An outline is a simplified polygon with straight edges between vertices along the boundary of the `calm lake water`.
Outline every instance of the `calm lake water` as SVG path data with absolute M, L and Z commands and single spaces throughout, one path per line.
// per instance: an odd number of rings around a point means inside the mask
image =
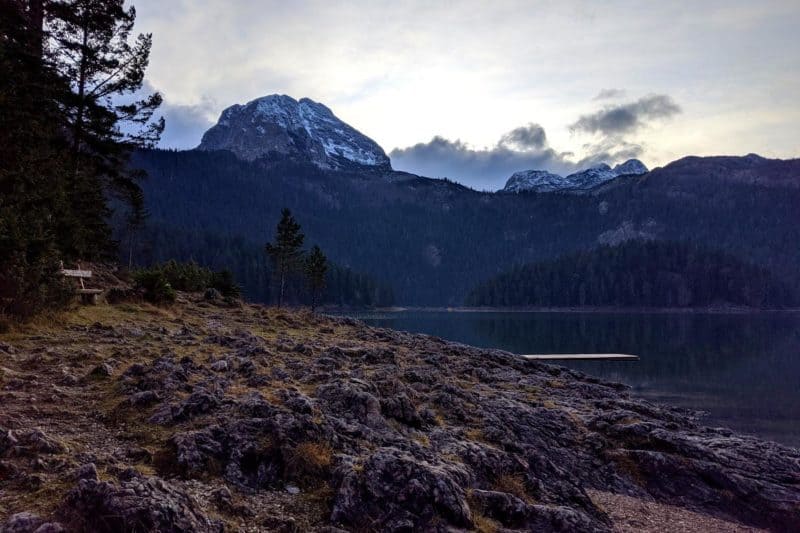
M 616 352 L 640 355 L 640 361 L 569 362 L 559 363 L 600 377 L 629 384 L 637 395 L 653 400 L 704 412 L 706 425 L 726 427 L 800 448 L 800 313 L 708 314 L 549 313 L 471 312 L 408 312 L 353 315 L 371 325 L 434 335 L 447 339 L 477 346 L 499 348 L 516 353 L 575 353 Z

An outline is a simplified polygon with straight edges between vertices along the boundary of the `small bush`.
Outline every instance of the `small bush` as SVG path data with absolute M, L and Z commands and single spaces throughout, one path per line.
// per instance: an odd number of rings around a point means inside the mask
M 107 290 L 105 297 L 106 302 L 113 305 L 125 302 L 134 302 L 141 301 L 141 296 L 135 290 L 117 287 L 113 287 Z
M 170 260 L 159 267 L 168 281 L 174 289 L 181 291 L 192 292 L 197 292 L 202 291 L 211 286 L 212 272 L 208 269 L 200 266 L 193 262 L 183 263 L 179 263 L 173 260 Z
M 161 269 L 155 268 L 154 269 L 140 270 L 134 273 L 133 276 L 136 288 L 143 290 L 145 300 L 155 304 L 166 304 L 173 303 L 176 298 L 176 293 Z
M 218 290 L 224 297 L 229 299 L 234 298 L 239 298 L 241 294 L 241 289 L 235 281 L 232 273 L 227 270 L 211 273 L 208 287 Z
M 145 282 L 154 287 L 158 283 L 162 283 L 161 279 L 168 284 L 173 291 L 202 292 L 210 288 L 217 290 L 226 300 L 232 300 L 240 297 L 241 289 L 235 281 L 232 273 L 227 270 L 214 272 L 193 262 L 184 263 L 171 260 L 160 265 L 156 265 L 133 273 L 133 278 L 138 287 L 146 289 Z M 153 301 L 146 293 L 145 298 L 149 301 Z M 157 298 L 161 302 L 157 295 L 153 295 Z M 173 295 L 170 301 L 175 299 Z

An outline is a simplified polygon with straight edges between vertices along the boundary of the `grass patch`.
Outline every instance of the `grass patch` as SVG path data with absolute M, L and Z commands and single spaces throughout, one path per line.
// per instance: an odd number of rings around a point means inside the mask
M 414 435 L 413 440 L 425 447 L 430 447 L 430 439 L 426 434 L 420 433 L 421 434 Z
M 646 480 L 638 464 L 629 456 L 621 454 L 615 454 L 608 458 L 610 458 L 621 472 L 627 476 L 640 486 L 645 487 L 646 485 Z
M 475 531 L 479 533 L 497 533 L 501 527 L 499 523 L 481 514 L 474 513 L 472 517 L 474 528 Z
M 465 437 L 469 440 L 473 441 L 486 443 L 487 441 L 484 433 L 481 428 L 468 428 L 464 433 Z
M 333 449 L 326 443 L 315 441 L 300 442 L 291 452 L 287 462 L 287 475 L 308 487 L 320 488 L 328 476 L 333 462 Z
M 524 478 L 521 474 L 502 474 L 493 480 L 492 489 L 496 491 L 511 494 L 531 504 L 532 499 L 528 493 Z

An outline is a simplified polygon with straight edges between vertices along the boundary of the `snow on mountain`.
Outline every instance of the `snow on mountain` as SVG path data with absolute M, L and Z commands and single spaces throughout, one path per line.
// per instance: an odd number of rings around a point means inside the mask
M 389 158 L 378 144 L 339 119 L 326 106 L 304 97 L 298 101 L 286 95 L 271 95 L 256 99 L 244 105 L 233 105 L 223 111 L 217 124 L 205 133 L 197 150 L 229 150 L 242 159 L 253 160 L 264 157 L 290 157 L 309 161 L 322 168 L 373 167 L 391 169 Z
M 550 192 L 562 189 L 565 177 L 542 170 L 527 170 L 514 173 L 508 180 L 503 191 L 514 193 L 529 190 L 535 190 L 539 192 Z
M 631 159 L 623 163 L 616 165 L 613 169 L 617 176 L 624 175 L 639 175 L 647 173 L 648 169 L 642 162 L 637 159 Z
M 582 171 L 577 172 L 569 175 L 565 178 L 566 188 L 573 190 L 585 190 L 590 189 L 600 184 L 615 178 L 618 174 L 606 164 L 599 164 Z
M 588 190 L 619 176 L 626 175 L 640 175 L 648 172 L 647 168 L 640 160 L 632 159 L 617 165 L 612 169 L 608 164 L 599 164 L 589 168 L 569 175 L 565 177 L 542 170 L 527 170 L 514 173 L 508 180 L 502 192 L 516 193 L 524 191 L 547 192 L 570 192 L 577 193 Z

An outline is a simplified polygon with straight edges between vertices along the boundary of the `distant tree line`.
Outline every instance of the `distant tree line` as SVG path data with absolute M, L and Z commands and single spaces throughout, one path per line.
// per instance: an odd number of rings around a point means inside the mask
M 174 260 L 184 263 L 195 263 L 214 270 L 230 270 L 237 283 L 241 285 L 242 295 L 250 301 L 268 304 L 278 304 L 272 262 L 262 246 L 239 237 L 221 236 L 216 228 L 198 228 L 190 230 L 167 225 L 151 218 L 146 225 L 138 231 L 137 245 L 134 250 L 134 268 L 165 263 Z M 318 304 L 346 307 L 383 307 L 392 305 L 395 301 L 392 288 L 370 276 L 340 265 L 328 260 L 324 280 L 324 287 L 318 297 Z M 286 280 L 284 302 L 294 305 L 311 304 L 308 286 L 302 275 L 292 275 Z
M 563 256 L 558 259 L 520 266 L 480 284 L 466 298 L 467 306 L 520 306 L 566 307 L 581 306 L 657 307 L 700 307 L 727 304 L 757 308 L 778 308 L 798 305 L 797 295 L 785 284 L 777 280 L 763 268 L 746 263 L 727 254 L 706 250 L 686 243 L 645 241 L 631 241 L 615 246 L 605 246 L 592 250 Z

